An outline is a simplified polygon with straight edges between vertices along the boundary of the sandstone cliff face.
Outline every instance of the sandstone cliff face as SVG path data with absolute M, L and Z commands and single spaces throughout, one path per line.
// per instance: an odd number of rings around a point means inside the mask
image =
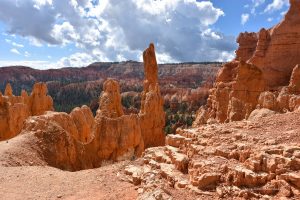
M 226 122 L 247 119 L 252 111 L 257 108 L 265 108 L 280 112 L 292 111 L 298 108 L 300 103 L 299 88 L 299 72 L 300 54 L 298 50 L 300 47 L 300 0 L 290 0 L 291 6 L 283 21 L 276 26 L 268 30 L 262 29 L 257 33 L 241 33 L 237 40 L 239 47 L 236 53 L 236 58 L 234 61 L 224 64 L 217 77 L 214 87 L 211 91 L 206 106 L 199 109 L 196 119 L 193 125 L 198 126 L 203 123 Z
M 298 50 L 300 47 L 300 27 L 299 23 L 300 19 L 299 17 L 300 13 L 300 4 L 299 0 L 290 0 L 291 6 L 283 21 L 276 26 L 268 30 L 262 29 L 259 33 L 258 41 L 256 50 L 253 56 L 248 61 L 252 63 L 258 67 L 263 70 L 268 87 L 274 87 L 287 85 L 291 74 L 293 69 L 296 65 L 300 63 L 300 59 Z
M 19 134 L 23 126 L 24 121 L 30 116 L 38 115 L 42 114 L 46 111 L 53 110 L 53 102 L 51 97 L 47 95 L 47 86 L 43 83 L 35 83 L 32 94 L 29 97 L 26 91 L 22 91 L 21 96 L 14 96 L 12 88 L 10 84 L 7 84 L 4 94 L 4 97 L 1 93 L 0 102 L 0 141 L 11 138 Z
M 287 85 L 292 71 L 295 65 L 300 63 L 300 59 L 298 50 L 300 47 L 300 25 L 299 27 L 300 4 L 299 0 L 290 0 L 291 7 L 282 22 L 272 28 L 267 30 L 263 28 L 257 33 L 241 33 L 237 40 L 239 47 L 236 53 L 236 60 L 240 60 L 247 61 L 255 65 L 263 71 L 267 85 L 270 87 L 275 87 Z

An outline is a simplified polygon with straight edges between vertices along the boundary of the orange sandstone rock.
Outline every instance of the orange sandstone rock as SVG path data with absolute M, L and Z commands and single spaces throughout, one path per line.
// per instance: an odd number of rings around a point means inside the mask
M 239 47 L 236 53 L 236 59 L 231 62 L 224 64 L 218 74 L 214 88 L 210 90 L 210 94 L 206 106 L 199 109 L 194 123 L 194 127 L 204 123 L 237 121 L 238 120 L 247 119 L 252 111 L 257 108 L 266 108 L 278 112 L 292 111 L 296 109 L 300 106 L 300 82 L 299 76 L 300 72 L 298 64 L 300 63 L 300 54 L 298 50 L 300 47 L 300 0 L 290 0 L 291 7 L 282 22 L 270 29 L 262 29 L 257 33 L 241 33 L 237 40 Z
M 118 82 L 114 80 L 110 79 L 106 81 L 105 81 L 103 85 L 103 90 L 104 90 L 99 100 L 99 104 L 100 108 L 97 113 L 97 115 L 100 115 L 106 117 L 112 118 L 116 118 L 121 116 L 124 115 L 124 114 L 121 103 L 120 87 Z
M 19 134 L 23 126 L 24 121 L 31 115 L 39 115 L 43 113 L 48 110 L 53 110 L 53 102 L 51 97 L 47 95 L 47 89 L 46 84 L 42 83 L 35 83 L 33 91 L 30 97 L 26 91 L 22 90 L 21 96 L 14 96 L 12 88 L 8 83 L 5 89 L 4 96 L 1 93 L 0 102 L 0 141 L 11 138 Z
M 145 148 L 156 146 L 164 145 L 165 141 L 165 135 L 163 130 L 165 123 L 165 114 L 163 110 L 163 98 L 161 95 L 159 86 L 158 81 L 158 67 L 156 59 L 154 45 L 150 44 L 148 48 L 144 51 L 143 55 L 144 63 L 145 76 L 144 85 L 144 89 L 142 93 L 141 109 L 139 115 L 141 122 L 141 126 L 142 134 L 145 146 Z
M 30 106 L 32 115 L 40 115 L 44 113 L 46 111 L 54 110 L 53 107 L 53 101 L 51 97 L 47 95 L 48 90 L 46 84 L 44 83 L 37 83 L 33 86 L 33 90 L 30 96 Z
M 300 17 L 300 4 L 299 0 L 290 0 L 290 8 L 282 22 L 272 28 L 268 30 L 262 29 L 259 34 L 258 42 L 258 46 L 254 55 L 249 61 L 258 67 L 264 72 L 266 81 L 268 86 L 272 87 L 281 86 L 287 85 L 291 74 L 293 69 L 296 65 L 300 63 L 300 58 L 298 50 L 296 50 L 300 48 Z

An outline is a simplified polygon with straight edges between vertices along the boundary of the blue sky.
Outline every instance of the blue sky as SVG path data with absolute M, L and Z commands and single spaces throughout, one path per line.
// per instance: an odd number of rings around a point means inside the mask
M 259 31 L 261 27 L 269 28 L 278 23 L 283 17 L 289 6 L 289 0 L 214 0 L 208 1 L 194 0 L 81 0 L 0 0 L 0 66 L 17 65 L 25 65 L 40 69 L 67 67 L 81 67 L 96 61 L 115 61 L 134 60 L 141 61 L 141 53 L 151 41 L 156 45 L 157 58 L 160 63 L 195 61 L 228 61 L 234 57 L 234 51 L 238 45 L 234 42 L 240 32 L 248 31 Z

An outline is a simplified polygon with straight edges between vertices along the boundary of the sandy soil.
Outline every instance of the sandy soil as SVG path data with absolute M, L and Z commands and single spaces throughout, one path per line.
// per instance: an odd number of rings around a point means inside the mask
M 23 200 L 26 199 L 63 199 L 73 200 L 78 199 L 117 200 L 115 199 L 129 200 L 136 199 L 137 193 L 135 186 L 125 181 L 121 180 L 123 168 L 130 162 L 122 162 L 117 164 L 109 165 L 95 169 L 72 172 L 64 171 L 50 167 L 29 166 L 15 167 L 0 167 L 0 199 L 8 200 L 13 199 Z

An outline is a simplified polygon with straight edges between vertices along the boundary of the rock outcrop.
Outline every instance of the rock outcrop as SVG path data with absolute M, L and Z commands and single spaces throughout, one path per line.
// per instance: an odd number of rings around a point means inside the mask
M 42 83 L 36 83 L 33 88 L 33 91 L 29 97 L 27 93 L 24 89 L 21 93 L 21 96 L 14 96 L 12 88 L 10 84 L 7 84 L 4 94 L 4 97 L 1 93 L 0 96 L 0 141 L 11 138 L 19 134 L 23 126 L 24 121 L 30 116 L 40 115 L 47 111 L 53 110 L 53 102 L 51 97 L 47 95 L 47 89 L 46 84 Z
M 300 54 L 298 50 L 300 47 L 300 0 L 290 0 L 291 7 L 282 22 L 270 29 L 262 29 L 257 33 L 241 33 L 237 40 L 239 47 L 236 53 L 236 59 L 231 62 L 224 64 L 217 77 L 213 88 L 210 93 L 206 106 L 200 108 L 193 126 L 196 127 L 204 123 L 208 123 L 236 121 L 248 118 L 252 111 L 258 108 L 266 108 L 278 112 L 292 111 L 298 108 L 300 104 L 299 87 L 299 80 L 298 76 L 299 72 Z

